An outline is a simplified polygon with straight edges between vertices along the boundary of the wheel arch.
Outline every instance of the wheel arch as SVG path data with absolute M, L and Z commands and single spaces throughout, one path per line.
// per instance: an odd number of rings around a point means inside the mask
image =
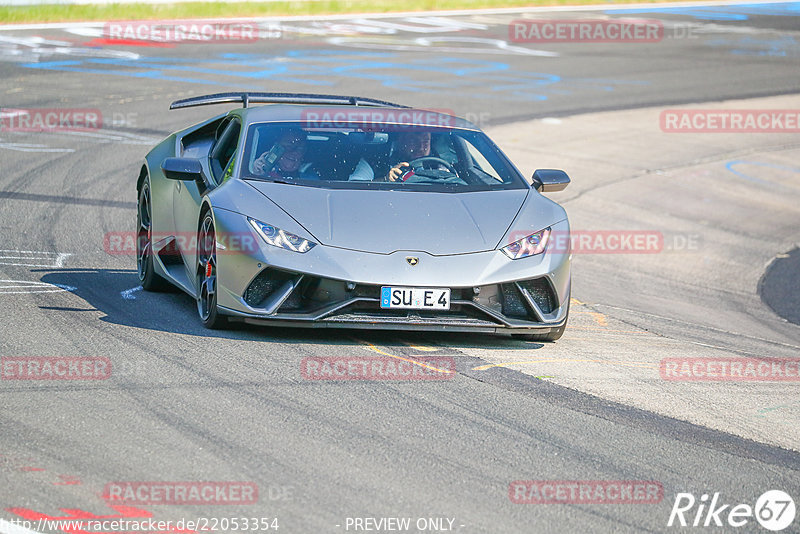
M 149 170 L 146 163 L 144 163 L 141 168 L 140 171 L 136 186 L 137 196 L 140 192 L 146 178 L 149 174 Z
M 203 221 L 206 216 L 209 212 L 211 213 L 212 223 L 215 233 L 216 231 L 216 220 L 212 205 L 208 198 L 204 198 L 201 203 L 197 224 L 197 235 L 198 239 L 202 227 Z M 199 246 L 198 249 L 199 252 Z
M 201 203 L 198 220 L 197 227 L 199 232 L 204 216 L 210 211 L 216 227 L 216 221 L 214 216 L 213 207 L 211 203 L 208 198 L 204 198 Z

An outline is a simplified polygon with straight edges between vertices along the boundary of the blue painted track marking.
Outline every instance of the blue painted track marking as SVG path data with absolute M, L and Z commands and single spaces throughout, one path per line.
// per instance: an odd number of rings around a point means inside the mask
M 704 44 L 711 46 L 724 47 L 730 48 L 730 53 L 738 55 L 747 55 L 777 57 L 795 57 L 800 56 L 800 41 L 795 40 L 793 36 L 784 36 L 776 39 L 757 39 L 752 37 L 730 38 L 717 38 L 706 41 Z
M 176 57 L 104 58 L 89 58 L 21 64 L 27 68 L 164 80 L 247 89 L 261 88 L 267 80 L 314 86 L 333 86 L 342 79 L 371 80 L 384 86 L 409 92 L 449 95 L 455 90 L 468 97 L 484 98 L 488 95 L 525 101 L 543 101 L 554 95 L 568 95 L 577 90 L 612 91 L 622 85 L 647 85 L 644 81 L 582 78 L 564 78 L 553 73 L 525 71 L 507 62 L 450 56 L 438 57 L 434 63 L 428 58 L 412 58 L 393 52 L 324 50 L 292 50 L 276 55 L 226 53 L 210 59 L 187 59 Z M 432 78 L 431 73 L 444 74 L 445 78 Z
M 755 177 L 733 168 L 734 166 L 743 165 L 749 165 L 769 168 L 796 173 L 800 173 L 800 168 L 762 162 L 739 160 L 733 160 L 726 163 L 726 169 L 731 172 L 744 179 L 752 182 L 764 185 L 782 188 L 789 188 L 794 189 L 794 187 L 761 179 Z
M 688 16 L 701 20 L 730 21 L 739 21 L 748 20 L 750 16 L 800 16 L 800 2 L 781 2 L 777 3 L 725 5 L 727 6 L 710 6 L 696 7 L 692 6 L 682 7 L 669 7 L 625 8 L 605 10 L 606 14 L 664 14 Z

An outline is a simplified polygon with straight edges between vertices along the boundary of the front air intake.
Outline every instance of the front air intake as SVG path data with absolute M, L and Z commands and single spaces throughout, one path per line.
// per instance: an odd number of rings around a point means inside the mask
M 292 274 L 267 268 L 261 271 L 252 281 L 245 291 L 243 297 L 248 306 L 255 308 L 260 308 L 270 295 L 282 286 L 285 282 L 295 277 Z
M 526 319 L 529 317 L 530 311 L 518 289 L 515 284 L 511 283 L 501 284 L 502 300 L 502 314 L 509 317 Z
M 545 278 L 540 278 L 521 281 L 518 284 L 522 290 L 527 292 L 528 294 L 541 310 L 544 314 L 550 314 L 556 309 L 557 305 L 556 299 L 550 284 Z

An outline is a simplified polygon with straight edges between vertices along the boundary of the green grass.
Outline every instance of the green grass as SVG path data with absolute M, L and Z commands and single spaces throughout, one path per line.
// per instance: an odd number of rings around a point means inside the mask
M 392 0 L 303 0 L 299 1 L 253 2 L 194 2 L 170 4 L 48 5 L 24 6 L 0 6 L 0 23 L 21 23 L 44 22 L 168 19 L 255 17 L 285 15 L 309 15 L 367 13 L 384 13 L 402 11 L 425 11 L 455 9 L 495 8 L 569 5 L 595 5 L 600 4 L 612 6 L 629 3 L 641 3 L 643 0 L 621 0 L 614 2 L 602 0 L 408 0 L 402 3 Z M 653 3 L 667 0 L 644 0 Z

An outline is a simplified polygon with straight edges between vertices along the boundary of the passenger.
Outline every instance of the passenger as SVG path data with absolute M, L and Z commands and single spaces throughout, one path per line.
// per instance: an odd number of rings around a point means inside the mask
M 257 176 L 276 178 L 288 178 L 319 179 L 319 175 L 311 169 L 311 162 L 304 162 L 307 145 L 306 133 L 299 129 L 292 128 L 282 130 L 275 145 L 270 150 L 263 153 L 253 162 L 253 174 Z

